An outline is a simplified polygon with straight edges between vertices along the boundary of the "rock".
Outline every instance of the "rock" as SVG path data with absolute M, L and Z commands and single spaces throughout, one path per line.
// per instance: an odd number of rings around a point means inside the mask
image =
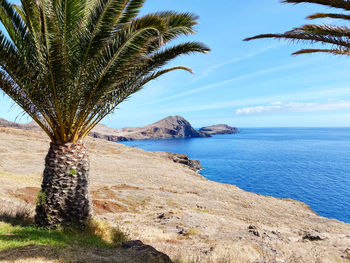
M 195 160 L 191 160 L 187 155 L 183 154 L 167 153 L 168 154 L 168 158 L 172 160 L 176 163 L 184 164 L 184 165 L 188 166 L 194 170 L 198 171 L 202 169 L 200 162 L 201 161 Z
M 181 235 L 185 236 L 186 234 L 187 233 L 183 230 L 181 230 L 177 233 L 180 235 Z
M 260 237 L 260 234 L 257 229 L 254 225 L 250 225 L 248 226 L 249 232 L 258 237 Z
M 144 244 L 142 241 L 138 240 L 134 240 L 134 241 L 123 242 L 122 247 L 126 249 L 131 249 L 135 251 L 142 252 L 144 255 L 144 261 L 146 262 L 159 263 L 172 263 L 172 261 L 169 256 L 157 250 L 153 247 L 149 245 Z
M 232 127 L 225 124 L 217 124 L 219 125 L 215 125 L 203 127 L 200 129 L 198 130 L 201 132 L 209 135 L 224 134 L 232 134 L 239 133 L 239 131 L 236 127 Z
M 260 233 L 256 230 L 249 230 L 249 232 L 258 237 L 260 237 Z
M 170 220 L 173 216 L 173 212 L 169 211 L 171 212 L 166 213 L 162 213 L 157 216 L 157 219 L 164 220 Z
M 303 235 L 303 240 L 315 241 L 319 241 L 325 239 L 316 233 L 306 232 L 304 236 Z
M 186 236 L 187 235 L 186 231 L 183 227 L 179 226 L 176 226 L 178 236 L 179 235 Z
M 161 219 L 165 218 L 165 214 L 163 213 L 159 215 L 158 218 L 159 219 Z
M 346 255 L 343 257 L 350 259 L 350 248 L 346 248 L 348 249 L 345 249 L 344 254 Z
M 127 249 L 137 247 L 143 246 L 144 245 L 142 241 L 138 240 L 135 240 L 131 241 L 123 242 L 122 247 Z

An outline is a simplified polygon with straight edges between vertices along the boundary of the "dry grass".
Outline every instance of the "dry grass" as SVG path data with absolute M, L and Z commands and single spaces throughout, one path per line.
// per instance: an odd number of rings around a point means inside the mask
M 239 254 L 235 254 L 231 251 L 222 251 L 218 254 L 206 255 L 194 253 L 190 256 L 179 256 L 174 259 L 174 263 L 248 263 L 255 262 L 245 257 L 240 256 Z M 262 262 L 276 262 L 274 261 L 266 260 Z
M 110 224 L 105 221 L 99 220 L 93 218 L 91 219 L 90 219 L 88 223 L 85 231 L 91 234 L 91 235 L 95 235 L 101 237 L 101 239 L 108 243 L 111 243 L 116 245 L 119 246 L 124 242 L 129 240 L 127 234 L 123 233 L 120 229 L 116 227 L 112 227 Z
M 37 174 L 30 174 L 23 176 L 24 175 L 13 174 L 6 172 L 7 173 L 1 172 L 0 173 L 0 179 L 4 180 L 6 182 L 11 182 L 16 181 L 16 182 L 27 186 L 29 185 L 33 185 L 40 184 L 41 178 L 41 176 Z M 1 170 L 1 165 L 0 168 Z
M 18 200 L 14 200 L 0 199 L 1 206 L 0 207 L 0 221 L 6 222 L 11 224 L 14 225 L 29 225 L 33 224 L 34 220 L 33 218 L 34 214 L 34 210 L 32 206 L 29 205 L 24 202 Z

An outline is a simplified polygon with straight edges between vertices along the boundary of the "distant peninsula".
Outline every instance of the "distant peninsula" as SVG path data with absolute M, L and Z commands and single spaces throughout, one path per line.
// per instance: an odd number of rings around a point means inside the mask
M 128 127 L 120 129 L 116 129 L 105 126 L 107 125 L 100 124 L 95 127 L 89 135 L 92 137 L 104 139 L 110 141 L 125 141 L 138 140 L 157 139 L 180 138 L 191 138 L 210 137 L 216 134 L 229 134 L 238 133 L 238 129 L 225 124 L 221 124 L 203 127 L 198 130 L 194 129 L 190 123 L 187 120 L 180 116 L 169 116 L 152 124 L 141 127 Z M 0 118 L 0 127 L 10 127 L 28 130 L 40 130 L 39 126 L 34 122 L 23 124 L 8 121 Z
M 222 124 L 218 124 L 216 125 L 215 125 L 203 127 L 200 129 L 199 130 L 200 132 L 211 135 L 222 134 L 232 134 L 239 133 L 239 132 L 238 128 L 229 126 L 230 125 Z

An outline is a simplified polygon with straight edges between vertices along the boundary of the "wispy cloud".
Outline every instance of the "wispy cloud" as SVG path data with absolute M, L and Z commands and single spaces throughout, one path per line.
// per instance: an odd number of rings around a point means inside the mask
M 232 84 L 236 82 L 252 78 L 253 77 L 266 74 L 278 72 L 293 68 L 297 68 L 303 65 L 308 63 L 308 61 L 303 61 L 299 62 L 288 64 L 282 66 L 278 66 L 265 69 L 249 73 L 236 77 L 221 81 L 217 82 L 197 88 L 184 92 L 171 96 L 167 97 L 163 99 L 154 100 L 148 103 L 146 103 L 140 106 L 142 106 L 149 105 L 162 102 L 169 101 L 197 93 L 210 89 L 218 87 L 225 85 Z
M 325 102 L 275 102 L 264 105 L 243 108 L 235 110 L 237 115 L 243 115 L 264 114 L 271 114 L 293 112 L 305 112 L 324 111 L 341 110 L 350 109 L 350 101 L 329 100 Z
M 198 74 L 200 75 L 196 77 L 189 83 L 193 83 L 202 79 L 206 77 L 211 73 L 216 70 L 226 66 L 234 64 L 248 59 L 254 57 L 267 51 L 281 46 L 283 45 L 285 45 L 280 43 L 275 45 L 267 46 L 259 50 L 255 51 L 249 53 L 244 56 L 239 57 L 221 62 L 211 66 L 212 67 L 209 67 L 203 71 Z

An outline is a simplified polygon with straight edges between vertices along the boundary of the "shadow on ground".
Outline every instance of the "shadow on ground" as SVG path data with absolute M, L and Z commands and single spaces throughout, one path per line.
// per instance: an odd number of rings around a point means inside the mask
M 22 247 L 0 251 L 0 262 L 31 262 L 35 263 L 56 262 L 69 262 L 104 263 L 167 263 L 171 263 L 171 261 L 164 261 L 161 256 L 154 256 L 149 253 L 149 251 L 138 251 L 133 249 L 117 248 L 112 249 L 92 248 L 84 248 L 76 246 L 73 246 L 62 249 L 55 249 L 49 246 L 37 245 L 28 245 Z
M 127 263 L 171 263 L 170 258 L 152 247 L 144 244 L 140 241 L 128 241 L 123 243 L 113 244 L 104 240 L 101 235 L 93 234 L 93 231 L 81 232 L 75 229 L 53 230 L 48 230 L 37 228 L 32 225 L 32 218 L 18 214 L 4 213 L 0 213 L 0 262 L 36 262 L 40 263 L 51 262 L 80 262 L 95 263 L 104 262 Z

